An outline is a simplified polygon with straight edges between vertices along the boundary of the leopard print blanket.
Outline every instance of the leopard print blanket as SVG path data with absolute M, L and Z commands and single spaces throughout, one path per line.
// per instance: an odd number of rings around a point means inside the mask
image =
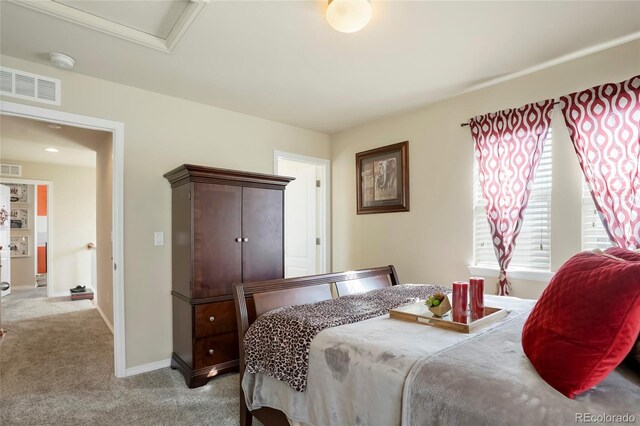
M 297 305 L 277 309 L 266 313 L 257 319 L 248 330 L 244 338 L 246 373 L 262 373 L 288 383 L 295 391 L 303 392 L 306 387 L 310 345 L 314 337 L 321 331 L 327 328 L 356 322 L 387 314 L 390 309 L 422 300 L 437 292 L 450 293 L 449 289 L 441 286 L 414 284 L 405 284 L 371 291 L 366 293 L 345 296 L 312 304 Z

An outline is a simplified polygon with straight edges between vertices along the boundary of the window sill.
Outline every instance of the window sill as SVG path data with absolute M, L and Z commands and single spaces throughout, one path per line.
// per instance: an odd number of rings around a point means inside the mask
M 549 271 L 527 270 L 513 268 L 515 269 L 508 269 L 507 275 L 509 279 L 517 279 L 542 282 L 547 283 L 550 281 L 554 274 L 554 272 Z M 468 268 L 469 272 L 472 276 L 491 277 L 497 278 L 499 274 L 499 269 L 494 267 L 486 266 L 475 266 L 469 265 Z

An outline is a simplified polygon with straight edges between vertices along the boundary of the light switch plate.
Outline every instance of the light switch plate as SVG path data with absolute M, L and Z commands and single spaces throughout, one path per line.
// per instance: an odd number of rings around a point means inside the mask
M 164 236 L 163 232 L 155 232 L 154 234 L 154 238 L 155 246 L 160 246 L 164 245 Z

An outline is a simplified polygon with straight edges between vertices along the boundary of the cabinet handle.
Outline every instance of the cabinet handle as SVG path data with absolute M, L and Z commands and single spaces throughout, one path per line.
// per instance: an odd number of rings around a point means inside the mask
M 242 239 L 243 242 L 248 242 L 249 240 L 249 239 L 245 237 L 245 238 Z
M 212 316 L 210 318 L 209 316 L 209 321 L 212 322 L 216 319 L 214 318 L 216 317 Z
M 242 242 L 242 238 L 236 238 L 235 241 L 238 242 Z
M 209 349 L 208 351 L 209 355 L 213 355 L 214 354 L 214 350 L 213 349 Z

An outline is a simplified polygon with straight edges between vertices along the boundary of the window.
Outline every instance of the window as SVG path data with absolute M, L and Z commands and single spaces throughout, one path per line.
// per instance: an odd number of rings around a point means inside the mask
M 582 199 L 582 250 L 592 250 L 597 248 L 602 249 L 612 246 L 607 233 L 598 214 L 587 184 L 583 180 Z
M 516 245 L 510 266 L 512 268 L 529 270 L 550 271 L 551 215 L 552 159 L 552 130 L 550 127 L 538 169 L 536 173 L 521 231 L 516 241 Z M 474 220 L 473 233 L 474 255 L 474 266 L 484 266 L 494 268 L 498 268 L 485 211 L 485 203 L 482 196 L 476 162 L 474 162 Z

